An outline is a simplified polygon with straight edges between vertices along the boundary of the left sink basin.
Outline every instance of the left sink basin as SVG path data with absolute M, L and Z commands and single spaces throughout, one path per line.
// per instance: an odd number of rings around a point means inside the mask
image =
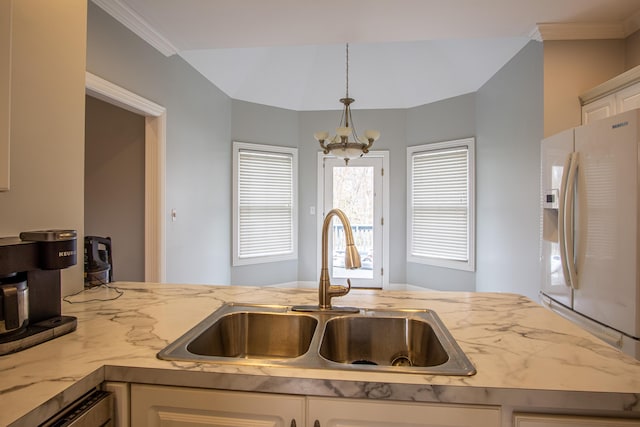
M 308 351 L 318 321 L 311 317 L 300 315 L 288 315 L 265 312 L 244 312 L 229 313 L 219 319 L 187 345 L 187 350 L 194 354 L 209 356 L 251 358 L 265 358 L 276 357 L 287 358 L 298 357 Z
M 308 352 L 319 320 L 311 316 L 291 313 L 286 306 L 259 306 L 227 304 L 200 323 L 158 354 L 158 358 L 172 360 L 189 360 L 200 359 L 224 361 L 230 359 L 240 359 L 260 361 L 297 358 Z

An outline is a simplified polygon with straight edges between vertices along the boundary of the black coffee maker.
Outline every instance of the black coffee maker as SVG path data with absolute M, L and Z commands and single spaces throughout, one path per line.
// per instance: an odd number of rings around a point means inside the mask
M 61 291 L 60 270 L 75 265 L 77 261 L 77 251 L 76 247 L 77 235 L 76 230 L 41 230 L 21 233 L 19 238 L 15 237 L 0 238 L 0 355 L 19 351 L 73 331 L 76 327 L 77 321 L 75 317 L 61 315 Z

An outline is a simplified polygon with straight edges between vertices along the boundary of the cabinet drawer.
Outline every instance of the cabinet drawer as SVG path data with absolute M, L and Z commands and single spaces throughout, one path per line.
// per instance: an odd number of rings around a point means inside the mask
M 591 417 L 564 415 L 530 414 L 514 414 L 514 427 L 640 427 L 640 420 L 634 420 L 614 418 Z
M 315 398 L 308 398 L 307 417 L 309 427 L 473 427 L 477 426 L 490 427 L 499 427 L 501 422 L 501 415 L 500 408 L 487 406 L 438 404 L 427 403 L 387 402 L 351 399 Z

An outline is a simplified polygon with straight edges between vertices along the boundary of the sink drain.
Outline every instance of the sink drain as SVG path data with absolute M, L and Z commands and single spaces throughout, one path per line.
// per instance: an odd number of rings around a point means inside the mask
M 404 355 L 398 355 L 391 360 L 391 366 L 413 366 L 413 364 L 411 360 L 408 356 Z

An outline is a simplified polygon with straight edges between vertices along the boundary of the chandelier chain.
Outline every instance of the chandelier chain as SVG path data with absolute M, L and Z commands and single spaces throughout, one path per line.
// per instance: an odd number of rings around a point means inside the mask
M 346 98 L 349 98 L 349 45 L 350 44 L 346 43 Z

